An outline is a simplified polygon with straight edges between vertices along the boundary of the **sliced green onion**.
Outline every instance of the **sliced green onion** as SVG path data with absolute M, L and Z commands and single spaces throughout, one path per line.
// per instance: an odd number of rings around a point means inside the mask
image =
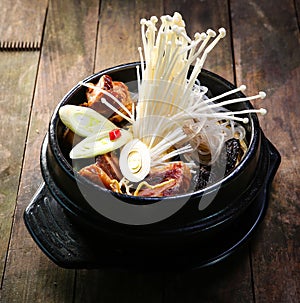
M 60 118 L 64 124 L 76 134 L 83 137 L 87 137 L 95 134 L 102 131 L 111 130 L 117 128 L 113 123 L 103 116 L 91 108 L 73 105 L 65 105 L 60 108 L 59 113 Z
M 120 128 L 121 133 L 120 137 L 114 140 L 110 140 L 109 135 L 110 130 L 108 131 L 104 131 L 86 138 L 79 143 L 71 150 L 70 155 L 70 159 L 89 158 L 94 157 L 100 155 L 110 152 L 119 148 L 124 145 L 132 139 L 132 135 L 130 132 Z

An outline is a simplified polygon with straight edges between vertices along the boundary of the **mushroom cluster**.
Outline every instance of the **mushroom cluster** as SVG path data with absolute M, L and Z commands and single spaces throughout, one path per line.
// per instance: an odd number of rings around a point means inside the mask
M 172 16 L 162 16 L 159 28 L 158 18 L 153 16 L 149 20 L 141 19 L 141 30 L 143 47 L 138 48 L 141 64 L 137 66 L 137 77 L 138 95 L 130 110 L 112 94 L 108 91 L 91 83 L 80 82 L 81 85 L 102 93 L 101 103 L 128 122 L 124 127 L 119 127 L 100 114 L 88 108 L 69 105 L 62 107 L 59 112 L 61 119 L 72 131 L 86 138 L 76 145 L 69 154 L 72 159 L 90 157 L 107 153 L 116 149 L 120 149 L 119 162 L 120 170 L 126 182 L 142 182 L 153 168 L 163 166 L 173 161 L 177 157 L 182 155 L 185 159 L 185 164 L 192 170 L 195 166 L 195 159 L 191 156 L 195 151 L 207 159 L 205 163 L 209 165 L 218 159 L 223 145 L 226 140 L 237 137 L 242 141 L 245 133 L 241 124 L 250 122 L 245 114 L 255 113 L 266 114 L 266 109 L 250 109 L 238 111 L 231 111 L 226 108 L 230 104 L 252 100 L 265 98 L 266 94 L 261 92 L 254 96 L 243 98 L 228 99 L 229 96 L 246 89 L 244 85 L 220 95 L 209 98 L 207 94 L 208 89 L 199 83 L 198 77 L 209 54 L 221 39 L 227 34 L 224 28 L 220 28 L 217 33 L 210 29 L 205 32 L 195 34 L 193 39 L 188 36 L 182 16 L 177 12 Z M 113 131 L 120 129 L 117 137 L 110 137 Z M 228 97 L 226 101 L 219 100 L 224 97 Z M 114 103 L 108 101 L 112 99 Z

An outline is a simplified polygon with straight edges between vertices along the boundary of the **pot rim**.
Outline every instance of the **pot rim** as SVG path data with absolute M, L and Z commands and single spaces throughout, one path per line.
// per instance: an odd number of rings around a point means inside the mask
M 113 194 L 117 198 L 126 203 L 136 203 L 142 198 L 138 196 L 132 196 L 124 194 L 119 194 L 105 188 L 99 186 L 79 175 L 79 173 L 73 169 L 72 165 L 69 162 L 64 156 L 60 147 L 57 136 L 57 126 L 60 119 L 58 113 L 59 109 L 64 105 L 68 104 L 68 100 L 83 86 L 77 84 L 69 90 L 57 105 L 51 117 L 48 129 L 49 137 L 49 144 L 55 158 L 59 165 L 70 178 L 84 185 L 91 186 L 96 190 Z M 259 146 L 260 136 L 260 127 L 258 118 L 255 113 L 248 114 L 251 131 L 251 134 L 247 151 L 240 162 L 228 175 L 208 186 L 202 189 L 196 191 L 178 195 L 165 197 L 142 197 L 143 201 L 143 204 L 153 203 L 158 201 L 185 198 L 196 198 L 205 194 L 209 194 L 231 182 L 238 174 L 244 170 L 255 156 L 255 152 Z M 82 82 L 92 82 L 99 78 L 103 75 L 130 69 L 134 68 L 139 65 L 141 65 L 141 62 L 131 62 L 104 69 L 85 78 Z M 217 80 L 230 89 L 236 88 L 236 86 L 222 77 L 212 72 L 205 69 L 203 69 L 199 75 L 200 78 L 202 73 Z M 249 101 L 245 101 L 246 107 L 252 109 L 252 105 Z M 238 92 L 243 96 L 245 96 L 242 92 Z

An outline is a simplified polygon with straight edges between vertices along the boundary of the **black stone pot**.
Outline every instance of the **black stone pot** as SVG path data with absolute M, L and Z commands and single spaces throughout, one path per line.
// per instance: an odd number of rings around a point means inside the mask
M 53 114 L 41 151 L 41 169 L 45 182 L 32 200 L 24 214 L 25 223 L 32 236 L 40 247 L 54 262 L 63 267 L 72 268 L 118 267 L 127 268 L 157 268 L 162 269 L 178 267 L 183 268 L 202 267 L 219 261 L 229 255 L 249 239 L 258 224 L 263 218 L 266 210 L 270 186 L 280 162 L 280 156 L 276 149 L 266 138 L 260 128 L 257 116 L 253 114 L 249 115 L 249 122 L 246 126 L 246 138 L 249 144 L 248 151 L 237 167 L 228 175 L 205 189 L 179 196 L 163 198 L 142 198 L 115 194 L 92 183 L 83 178 L 73 169 L 74 164 L 68 157 L 69 147 L 64 144 L 63 135 L 65 128 L 58 116 L 58 109 L 65 104 L 79 104 L 85 101 L 85 87 L 77 85 L 61 101 Z M 115 80 L 134 83 L 136 79 L 136 62 L 104 70 L 87 78 L 83 81 L 96 83 L 103 74 L 109 74 Z M 199 78 L 201 84 L 209 88 L 209 93 L 214 96 L 234 88 L 234 86 L 216 74 L 203 70 Z M 162 206 L 165 212 L 166 205 L 174 207 L 173 214 L 152 222 L 151 218 L 160 216 L 162 209 L 158 205 Z M 252 108 L 249 102 L 232 106 L 236 110 Z M 132 211 L 132 216 L 124 215 L 126 211 Z M 235 97 L 242 97 L 243 93 L 237 93 Z M 141 215 L 141 220 L 132 217 Z

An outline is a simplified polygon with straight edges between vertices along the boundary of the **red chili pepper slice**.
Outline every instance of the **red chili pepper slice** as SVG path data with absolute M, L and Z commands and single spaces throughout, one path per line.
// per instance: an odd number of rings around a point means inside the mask
M 121 133 L 120 129 L 115 129 L 109 132 L 109 137 L 111 141 L 115 140 L 121 137 Z

